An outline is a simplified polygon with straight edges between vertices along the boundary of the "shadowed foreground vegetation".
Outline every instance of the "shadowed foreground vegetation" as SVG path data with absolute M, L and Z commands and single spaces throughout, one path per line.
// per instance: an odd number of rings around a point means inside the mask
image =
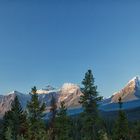
M 54 96 L 51 101 L 50 115 L 49 120 L 45 121 L 45 115 L 46 107 L 45 103 L 40 103 L 38 99 L 38 94 L 35 92 L 37 91 L 36 87 L 33 87 L 30 94 L 31 100 L 27 104 L 26 110 L 23 110 L 17 96 L 14 100 L 11 105 L 11 110 L 5 113 L 3 119 L 0 123 L 0 139 L 3 140 L 140 140 L 140 122 L 132 122 L 128 121 L 126 113 L 122 109 L 123 104 L 120 97 L 118 100 L 118 104 L 120 109 L 117 113 L 117 118 L 111 120 L 107 119 L 107 115 L 104 119 L 99 114 L 97 102 L 103 98 L 97 93 L 97 87 L 94 83 L 94 78 L 91 70 L 88 70 L 85 75 L 84 80 L 83 78 L 81 90 L 83 94 L 80 98 L 80 103 L 83 108 L 83 112 L 75 117 L 71 117 L 67 115 L 67 109 L 64 102 L 61 102 L 60 108 L 58 110 Z

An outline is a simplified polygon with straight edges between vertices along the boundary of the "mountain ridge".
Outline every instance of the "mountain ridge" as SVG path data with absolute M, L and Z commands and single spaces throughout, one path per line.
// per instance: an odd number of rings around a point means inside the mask
M 68 109 L 77 108 L 81 108 L 81 106 L 79 103 L 80 97 L 82 94 L 82 93 L 79 86 L 75 84 L 71 83 L 64 83 L 60 89 L 56 89 L 50 86 L 50 85 L 43 89 L 37 90 L 40 102 L 44 102 L 47 106 L 48 109 L 50 106 L 51 101 L 52 97 L 55 97 L 57 103 L 58 109 L 59 107 L 61 102 L 64 101 Z M 135 76 L 137 77 L 132 78 L 122 89 L 114 94 L 109 98 L 103 99 L 99 104 L 99 109 L 101 110 L 108 111 L 117 110 L 118 108 L 118 98 L 121 97 L 123 102 L 123 108 L 126 109 L 138 107 L 140 107 L 140 81 L 139 77 Z M 21 93 L 15 90 L 6 95 L 0 95 L 0 117 L 2 114 L 3 116 L 6 111 L 10 110 L 11 104 L 15 97 L 17 95 L 21 104 L 23 108 L 25 108 L 27 103 L 30 99 L 30 95 Z
M 79 105 L 79 101 L 81 93 L 80 88 L 78 85 L 70 83 L 65 83 L 61 88 L 57 90 L 54 88 L 50 88 L 50 90 L 46 89 L 43 89 L 37 90 L 37 92 L 40 102 L 43 103 L 43 101 L 46 105 L 48 109 L 49 108 L 51 103 L 51 99 L 54 97 L 55 97 L 58 108 L 60 106 L 60 102 L 64 101 L 66 105 L 66 107 L 70 108 L 74 107 L 78 107 Z M 0 96 L 0 117 L 2 114 L 3 116 L 6 111 L 10 110 L 12 101 L 14 100 L 15 96 L 18 96 L 20 102 L 23 108 L 25 108 L 27 103 L 30 99 L 30 95 L 28 94 L 24 94 L 15 90 L 15 91 L 10 92 L 9 94 L 3 95 Z

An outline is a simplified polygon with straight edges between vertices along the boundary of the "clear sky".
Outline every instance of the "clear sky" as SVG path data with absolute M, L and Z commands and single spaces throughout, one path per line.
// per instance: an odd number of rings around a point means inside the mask
M 92 69 L 95 78 L 95 82 L 101 95 L 108 96 L 114 92 L 122 88 L 129 80 L 135 76 L 140 75 L 140 0 L 61 0 L 1 0 L 0 3 L 0 93 L 3 94 L 12 90 L 17 90 L 23 92 L 29 92 L 30 88 L 35 85 L 39 88 L 42 88 L 49 84 L 55 87 L 61 87 L 62 83 L 69 82 L 80 84 L 83 78 L 85 73 L 88 69 Z

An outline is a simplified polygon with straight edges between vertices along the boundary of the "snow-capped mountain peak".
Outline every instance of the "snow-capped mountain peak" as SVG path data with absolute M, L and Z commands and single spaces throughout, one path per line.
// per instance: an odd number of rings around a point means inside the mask
M 78 85 L 70 83 L 64 83 L 61 89 L 62 93 L 73 93 L 75 91 L 80 89 Z
M 140 80 L 138 76 L 133 77 L 130 81 L 129 81 L 127 85 L 133 82 L 133 84 L 134 82 L 136 86 L 140 86 L 139 82 L 140 84 Z
M 140 90 L 140 80 L 138 76 L 137 76 L 133 78 L 127 83 L 128 84 L 124 87 L 128 87 L 131 88 L 135 90 Z
M 133 81 L 139 81 L 139 76 L 136 76 L 132 78 L 128 83 L 132 82 Z
M 19 95 L 24 94 L 16 90 L 14 90 L 10 92 L 5 95 L 13 95 L 11 94 L 15 95 Z
M 45 90 L 52 91 L 56 89 L 53 87 L 54 86 L 48 85 L 44 88 L 43 89 Z
M 54 92 L 58 92 L 60 90 L 58 90 L 53 87 L 49 85 L 44 88 L 37 90 L 37 94 L 48 94 Z
M 118 102 L 118 98 L 121 97 L 124 102 L 138 99 L 140 98 L 140 80 L 138 76 L 137 76 L 133 78 L 126 84 L 126 86 L 118 92 L 115 92 L 111 98 L 111 102 Z
M 71 108 L 71 107 L 75 107 L 79 106 L 79 99 L 81 94 L 80 87 L 74 84 L 70 83 L 65 83 L 60 89 L 56 89 L 51 87 L 52 86 L 46 86 L 48 87 L 38 90 L 37 91 L 38 97 L 41 103 L 45 103 L 48 109 L 50 106 L 50 105 L 52 97 L 55 97 L 58 108 L 59 108 L 61 102 L 64 101 L 66 106 L 66 107 Z M 31 99 L 30 94 L 23 94 L 15 90 L 5 95 L 1 95 L 0 98 L 0 117 L 1 115 L 3 116 L 5 112 L 11 109 L 11 104 L 15 97 L 16 96 L 18 96 L 20 102 L 23 108 L 25 108 L 28 101 Z

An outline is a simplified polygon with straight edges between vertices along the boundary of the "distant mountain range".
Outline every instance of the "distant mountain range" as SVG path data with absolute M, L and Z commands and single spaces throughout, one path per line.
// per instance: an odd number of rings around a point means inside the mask
M 60 106 L 60 102 L 63 101 L 64 101 L 67 107 L 70 114 L 74 114 L 78 113 L 82 111 L 82 109 L 79 103 L 79 100 L 82 93 L 81 94 L 80 88 L 78 85 L 70 83 L 65 83 L 60 89 L 56 89 L 50 86 L 48 86 L 45 88 L 38 90 L 37 91 L 39 98 L 40 102 L 45 102 L 47 106 L 47 109 L 49 109 L 51 100 L 53 96 L 55 97 L 57 104 L 58 108 Z M 123 109 L 126 110 L 130 110 L 132 111 L 133 109 L 140 108 L 140 81 L 138 77 L 134 77 L 133 79 L 129 81 L 123 89 L 115 93 L 109 98 L 102 100 L 99 104 L 99 108 L 102 112 L 106 113 L 116 111 L 119 109 L 118 102 L 118 98 L 121 97 L 123 102 Z M 0 95 L 0 116 L 3 116 L 6 111 L 10 110 L 11 106 L 11 103 L 14 99 L 16 95 L 17 95 L 23 108 L 25 108 L 27 103 L 30 99 L 30 95 L 28 94 L 24 94 L 17 91 L 14 91 L 5 95 Z
M 80 90 L 79 86 L 78 86 L 74 84 L 69 83 L 65 83 L 61 88 L 57 90 L 54 88 L 50 86 L 46 86 L 48 87 L 43 89 L 37 90 L 37 91 L 39 98 L 40 102 L 45 102 L 46 106 L 47 104 L 47 110 L 50 106 L 50 104 L 52 97 L 55 97 L 57 104 L 58 108 L 60 106 L 60 102 L 63 101 L 64 101 L 67 108 L 73 108 L 81 106 L 79 104 L 80 95 L 82 94 Z M 18 96 L 20 102 L 23 108 L 25 108 L 27 103 L 30 99 L 30 95 L 28 94 L 24 94 L 17 91 L 13 91 L 5 95 L 0 95 L 0 116 L 3 116 L 6 111 L 10 110 L 12 101 L 14 100 L 15 96 Z

